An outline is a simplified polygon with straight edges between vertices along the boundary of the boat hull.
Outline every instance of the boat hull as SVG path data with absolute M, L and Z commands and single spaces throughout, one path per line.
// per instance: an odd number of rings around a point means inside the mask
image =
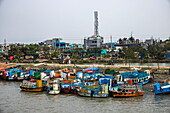
M 62 88 L 62 92 L 65 93 L 70 93 L 71 89 L 72 88 Z
M 48 94 L 55 95 L 59 94 L 61 92 L 58 90 L 52 90 L 48 92 Z
M 161 94 L 169 94 L 170 92 L 170 83 L 156 83 L 154 86 L 154 92 L 156 95 Z M 167 85 L 162 85 L 165 84 Z
M 113 97 L 130 97 L 143 96 L 144 92 L 138 92 L 136 93 L 117 93 L 113 94 Z
M 156 95 L 163 94 L 170 94 L 170 89 L 168 88 L 165 89 L 157 90 L 154 91 Z
M 24 77 L 17 77 L 17 81 L 23 81 L 24 79 Z
M 34 88 L 22 87 L 23 86 L 20 87 L 22 91 L 35 92 L 39 92 L 43 91 L 43 87 Z
M 92 95 L 89 93 L 78 92 L 78 95 L 85 97 L 92 97 L 101 98 L 105 98 L 109 96 L 109 94 L 94 94 Z
M 137 83 L 139 84 L 142 83 L 142 84 L 146 84 L 150 82 L 150 80 L 146 80 L 142 82 Z

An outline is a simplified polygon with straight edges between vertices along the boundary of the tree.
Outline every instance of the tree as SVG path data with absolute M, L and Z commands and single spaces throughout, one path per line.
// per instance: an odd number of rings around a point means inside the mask
M 119 44 L 123 44 L 123 40 L 121 38 L 118 40 Z
M 142 59 L 147 58 L 148 54 L 147 56 L 147 50 L 140 45 L 134 45 L 136 46 L 131 46 L 128 48 L 132 50 L 137 53 L 138 53 L 136 57 Z
M 129 42 L 130 40 L 132 44 L 135 40 L 134 37 L 131 36 L 129 39 Z
M 127 38 L 125 36 L 123 39 L 123 44 L 127 44 Z
M 122 49 L 119 48 L 118 53 L 118 57 L 120 58 L 124 58 L 125 55 Z
M 149 45 L 148 48 L 148 53 L 150 57 L 157 60 L 158 70 L 160 68 L 159 65 L 160 60 L 164 59 L 167 54 L 167 49 L 163 47 L 163 46 L 158 43 L 159 44 L 153 45 Z
M 51 58 L 52 57 L 58 58 L 59 53 L 55 51 L 51 54 Z
M 135 54 L 133 50 L 133 49 L 130 48 L 132 47 L 124 47 L 123 50 L 125 56 L 124 57 L 127 63 L 127 59 L 129 62 L 129 69 L 130 67 L 130 59 L 131 59 L 135 58 Z
M 170 43 L 168 43 L 163 47 L 168 51 L 170 51 Z

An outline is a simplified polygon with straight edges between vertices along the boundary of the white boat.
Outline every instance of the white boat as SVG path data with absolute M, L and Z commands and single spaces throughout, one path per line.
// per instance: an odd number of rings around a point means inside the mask
M 58 79 L 52 81 L 48 81 L 47 86 L 47 90 L 49 95 L 50 94 L 55 95 L 60 93 L 61 89 L 60 87 L 60 83 Z

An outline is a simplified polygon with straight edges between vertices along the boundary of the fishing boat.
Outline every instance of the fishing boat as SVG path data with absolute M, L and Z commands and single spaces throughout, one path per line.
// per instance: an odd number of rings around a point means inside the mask
M 7 72 L 6 76 L 6 80 L 12 81 L 13 80 L 17 80 L 17 72 L 21 71 L 17 68 L 19 67 L 14 67 L 16 68 L 11 68 L 6 70 Z
M 6 80 L 13 81 L 17 79 L 17 77 L 16 72 L 10 71 L 8 71 L 7 76 L 6 74 L 7 78 Z
M 29 72 L 20 70 L 20 71 L 17 72 L 17 79 L 16 77 L 17 81 L 21 81 L 30 79 L 30 75 Z
M 156 83 L 155 82 L 154 89 L 154 93 L 157 94 L 165 94 L 170 93 L 170 81 L 162 81 L 164 82 Z
M 70 80 L 63 80 L 61 84 L 61 91 L 64 93 L 70 93 L 71 89 L 71 84 Z
M 151 78 L 149 70 L 147 70 L 143 72 L 136 71 L 130 72 L 126 72 L 116 75 L 115 78 L 116 79 L 118 84 L 121 84 L 128 83 L 129 80 L 132 80 L 134 82 L 132 83 L 139 84 L 146 84 L 150 82 L 150 78 Z
M 82 87 L 81 88 L 79 92 L 78 91 L 78 95 L 86 97 L 99 97 L 97 98 L 101 97 L 99 98 L 104 97 L 108 97 L 109 95 L 108 89 L 108 85 L 106 84 L 102 84 L 104 85 L 96 85 L 88 86 L 90 85 L 85 85 Z
M 4 65 L 0 65 L 0 77 L 1 79 L 10 80 L 15 80 L 16 78 L 15 74 L 13 73 L 15 73 L 19 66 L 15 65 L 10 65 L 2 64 Z M 10 75 L 9 76 L 9 74 L 10 74 Z
M 119 71 L 112 70 L 108 69 L 106 69 L 105 72 L 105 74 L 109 74 L 114 76 L 115 75 L 119 74 Z
M 113 88 L 113 89 L 112 93 L 113 97 L 132 97 L 139 96 L 143 96 L 144 92 L 140 87 L 139 85 L 125 84 L 123 85 L 119 85 Z
M 80 88 L 84 85 L 83 81 L 82 83 L 80 79 L 75 79 L 73 83 L 71 83 L 71 93 L 76 94 L 78 94 L 78 91 L 80 91 Z
M 94 71 L 87 71 L 87 72 L 83 74 L 83 79 L 87 82 L 91 82 L 100 81 L 98 80 L 106 75 L 104 75 L 102 73 Z
M 76 70 L 75 69 L 69 70 L 66 68 L 61 70 L 60 71 L 61 77 L 68 80 L 72 79 L 76 79 Z
M 47 90 L 48 94 L 54 95 L 59 94 L 61 90 L 60 85 L 60 83 L 58 79 L 54 79 L 56 80 L 48 80 L 47 83 Z
M 43 89 L 42 80 L 24 80 L 20 85 L 21 90 L 24 91 L 36 92 L 37 90 L 37 92 L 42 91 L 43 91 Z

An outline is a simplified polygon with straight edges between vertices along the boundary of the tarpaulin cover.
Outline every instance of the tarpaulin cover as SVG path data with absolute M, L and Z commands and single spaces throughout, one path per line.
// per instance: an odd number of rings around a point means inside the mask
M 48 70 L 44 71 L 44 73 L 48 73 L 52 71 L 53 70 Z
M 124 77 L 122 78 L 127 78 L 131 77 L 131 72 L 125 72 L 123 73 L 120 74 Z
M 92 68 L 88 68 L 84 69 L 84 72 L 88 71 L 86 70 L 98 71 L 100 69 L 96 67 L 90 67 Z

